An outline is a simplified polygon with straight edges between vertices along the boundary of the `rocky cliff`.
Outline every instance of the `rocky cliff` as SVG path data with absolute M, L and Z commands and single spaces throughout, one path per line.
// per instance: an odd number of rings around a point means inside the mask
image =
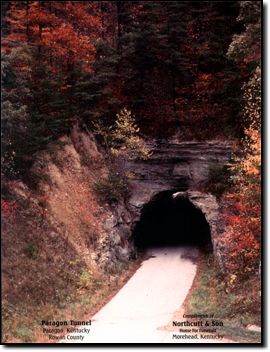
M 152 151 L 152 157 L 145 161 L 133 161 L 128 164 L 128 169 L 133 175 L 132 182 L 132 195 L 129 203 L 137 208 L 149 201 L 154 194 L 161 191 L 166 190 L 186 191 L 187 190 L 199 190 L 203 182 L 207 180 L 209 172 L 209 168 L 213 166 L 224 165 L 230 158 L 232 148 L 231 143 L 220 141 L 192 142 L 178 142 L 170 141 L 153 141 L 147 144 Z
M 174 141 L 150 141 L 148 145 L 153 154 L 147 161 L 127 161 L 124 167 L 129 176 L 129 196 L 113 204 L 109 204 L 98 199 L 94 186 L 97 181 L 108 176 L 112 166 L 106 152 L 97 142 L 91 133 L 81 131 L 75 128 L 69 137 L 64 137 L 39 154 L 32 170 L 32 175 L 40 175 L 34 188 L 22 183 L 15 184 L 14 188 L 18 201 L 17 219 L 5 224 L 4 238 L 5 250 L 3 265 L 7 273 L 11 272 L 17 282 L 17 288 L 14 292 L 14 300 L 18 299 L 21 290 L 26 289 L 31 299 L 31 285 L 20 278 L 24 271 L 32 271 L 34 267 L 40 277 L 40 292 L 53 279 L 53 275 L 65 268 L 66 277 L 77 276 L 71 263 L 82 263 L 81 267 L 98 276 L 100 272 L 110 272 L 122 262 L 126 262 L 137 254 L 133 245 L 132 232 L 137 221 L 139 221 L 142 208 L 157 194 L 165 190 L 170 190 L 179 197 L 186 197 L 203 212 L 211 228 L 215 253 L 219 254 L 217 237 L 218 231 L 217 217 L 218 211 L 218 203 L 213 195 L 203 193 L 200 189 L 201 183 L 207 179 L 210 164 L 223 164 L 229 160 L 231 148 L 230 144 L 218 141 L 178 143 Z M 13 269 L 11 257 L 19 258 L 22 254 L 25 258 L 24 268 Z M 7 290 L 11 290 L 12 280 L 5 280 Z M 53 262 L 55 270 L 46 270 Z M 12 241 L 17 243 L 13 250 Z M 57 291 L 57 283 L 52 290 Z M 60 284 L 64 282 L 64 277 Z

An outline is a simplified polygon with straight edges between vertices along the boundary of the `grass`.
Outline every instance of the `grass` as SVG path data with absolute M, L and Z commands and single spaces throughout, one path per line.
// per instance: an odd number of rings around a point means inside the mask
M 118 265 L 113 274 L 95 277 L 83 268 L 79 277 L 76 292 L 62 299 L 58 303 L 42 304 L 38 306 L 26 306 L 19 303 L 15 305 L 8 304 L 7 300 L 3 300 L 3 340 L 6 342 L 32 342 L 46 343 L 55 342 L 48 339 L 48 335 L 43 333 L 41 324 L 41 320 L 88 320 L 112 298 L 127 281 L 139 267 L 141 262 L 141 258 L 129 263 Z
M 20 339 L 21 340 L 26 343 L 29 342 L 31 342 L 32 338 L 32 332 L 26 325 L 22 325 L 16 329 L 15 333 L 15 337 Z
M 198 271 L 191 290 L 185 302 L 185 312 L 188 314 L 214 314 L 214 319 L 222 321 L 224 325 L 216 331 L 223 334 L 227 338 L 234 341 L 245 343 L 259 343 L 261 338 L 261 333 L 247 330 L 246 326 L 250 324 L 261 326 L 260 295 L 260 282 L 258 277 L 252 277 L 232 287 L 229 287 L 225 276 L 221 275 L 219 269 L 211 256 L 209 257 L 201 257 L 198 267 Z

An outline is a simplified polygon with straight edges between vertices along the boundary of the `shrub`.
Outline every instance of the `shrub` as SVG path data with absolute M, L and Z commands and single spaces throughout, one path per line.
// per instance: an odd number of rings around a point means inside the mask
M 80 277 L 79 284 L 79 288 L 82 289 L 91 289 L 93 286 L 93 282 L 91 278 L 91 276 L 89 272 L 85 270 L 83 270 Z
M 131 160 L 139 158 L 137 159 L 147 160 L 151 155 L 151 153 L 145 142 L 139 135 L 140 130 L 135 121 L 135 117 L 128 109 L 124 108 L 117 114 L 116 125 L 112 135 L 113 137 L 113 144 L 111 148 L 111 152 L 116 156 L 124 156 Z
M 28 342 L 32 342 L 32 332 L 27 326 L 23 325 L 16 330 L 15 337 L 19 338 L 20 339 L 24 342 L 26 343 Z
M 25 247 L 24 250 L 25 254 L 31 259 L 35 259 L 37 256 L 37 249 L 34 243 L 33 242 L 29 242 Z
M 135 121 L 135 117 L 129 109 L 123 108 L 116 116 L 115 126 L 107 126 L 100 122 L 93 123 L 94 133 L 102 138 L 103 142 L 106 146 L 110 148 L 111 153 L 116 157 L 122 157 L 126 158 L 130 160 L 137 159 L 147 160 L 151 156 L 151 152 L 144 140 L 139 134 L 140 130 Z
M 220 196 L 231 186 L 231 182 L 230 175 L 231 177 L 231 172 L 228 165 L 224 165 L 222 166 L 215 164 L 211 164 L 209 168 L 208 178 L 207 182 L 205 186 L 207 190 L 219 197 Z
M 114 174 L 110 173 L 108 177 L 105 179 L 100 180 L 95 182 L 94 187 L 94 189 L 100 201 L 109 203 L 110 204 L 117 203 L 122 199 L 123 199 L 127 196 L 128 192 L 128 184 L 126 178 L 123 177 L 118 174 Z

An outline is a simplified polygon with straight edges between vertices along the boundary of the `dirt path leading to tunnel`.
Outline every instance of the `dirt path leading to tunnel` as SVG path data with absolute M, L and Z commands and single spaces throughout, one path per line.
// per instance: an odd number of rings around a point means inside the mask
M 67 336 L 64 342 L 99 343 L 175 343 L 206 342 L 224 342 L 219 340 L 183 339 L 176 339 L 172 336 L 177 332 L 167 330 L 163 328 L 171 321 L 175 311 L 179 309 L 183 303 L 192 285 L 196 272 L 196 259 L 198 256 L 198 250 L 194 248 L 182 247 L 174 247 L 170 248 L 156 248 L 148 251 L 149 259 L 143 261 L 141 266 L 126 284 L 98 313 L 93 316 L 90 330 L 85 333 L 78 333 Z

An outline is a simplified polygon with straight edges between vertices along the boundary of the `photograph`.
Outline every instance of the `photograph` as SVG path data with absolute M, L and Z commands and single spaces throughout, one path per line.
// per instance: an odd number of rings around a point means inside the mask
M 264 135 L 263 100 L 263 22 L 265 8 L 262 1 L 201 1 L 1 1 L 1 221 L 1 345 L 15 346 L 88 346 L 203 347 L 235 347 L 264 346 L 264 246 L 262 164 Z

